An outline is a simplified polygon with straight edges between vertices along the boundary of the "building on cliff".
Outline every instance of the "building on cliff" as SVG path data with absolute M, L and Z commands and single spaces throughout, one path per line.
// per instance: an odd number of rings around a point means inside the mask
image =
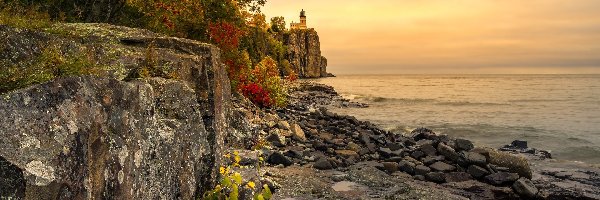
M 292 21 L 290 24 L 290 29 L 300 29 L 302 30 L 307 29 L 306 18 L 305 12 L 302 8 L 302 11 L 300 13 L 300 23 L 296 23 Z

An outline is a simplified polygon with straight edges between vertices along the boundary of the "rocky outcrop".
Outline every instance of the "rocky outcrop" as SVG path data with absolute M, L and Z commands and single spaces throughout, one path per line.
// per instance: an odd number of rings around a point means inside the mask
M 289 36 L 285 38 L 284 44 L 288 46 L 287 58 L 295 71 L 296 71 L 301 78 L 311 78 L 326 77 L 330 75 L 326 71 L 327 63 L 327 59 L 321 55 L 320 43 L 318 33 L 313 29 L 309 29 L 301 30 L 295 29 L 290 31 Z
M 58 24 L 43 31 L 30 31 L 0 26 L 0 34 L 3 45 L 0 54 L 0 63 L 14 63 L 25 66 L 51 44 L 60 54 L 86 55 L 104 68 L 94 76 L 83 76 L 58 79 L 1 95 L 0 102 L 0 139 L 0 195 L 19 198 L 40 199 L 193 199 L 212 186 L 218 173 L 217 168 L 221 163 L 223 140 L 228 124 L 230 108 L 230 86 L 225 70 L 219 60 L 219 50 L 213 46 L 186 39 L 166 37 L 144 30 L 100 24 Z M 163 73 L 177 73 L 172 79 L 157 77 L 122 81 L 144 61 L 151 43 L 156 47 L 155 59 Z

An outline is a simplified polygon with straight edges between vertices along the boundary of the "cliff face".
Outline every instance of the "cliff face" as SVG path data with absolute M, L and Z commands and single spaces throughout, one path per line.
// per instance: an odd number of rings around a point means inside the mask
M 301 78 L 315 78 L 328 76 L 326 70 L 327 62 L 326 58 L 321 55 L 319 36 L 314 29 L 299 30 L 295 29 L 290 31 L 289 37 L 284 38 L 284 44 L 288 46 L 287 58 L 295 71 L 296 71 Z
M 107 66 L 99 77 L 84 76 L 59 79 L 0 95 L 0 157 L 0 196 L 21 198 L 74 199 L 193 199 L 207 189 L 216 181 L 223 150 L 223 138 L 227 129 L 231 103 L 229 81 L 223 66 L 219 61 L 219 50 L 214 46 L 184 39 L 166 37 L 144 30 L 100 24 L 59 24 L 44 31 L 30 31 L 0 26 L 0 42 L 4 44 L 0 50 L 0 63 L 13 63 L 25 65 L 39 55 L 50 44 L 54 44 L 64 54 L 86 54 L 99 64 Z M 154 41 L 157 53 L 155 58 L 165 73 L 177 71 L 177 78 L 167 79 L 157 77 L 126 81 L 121 81 L 143 61 L 150 42 Z

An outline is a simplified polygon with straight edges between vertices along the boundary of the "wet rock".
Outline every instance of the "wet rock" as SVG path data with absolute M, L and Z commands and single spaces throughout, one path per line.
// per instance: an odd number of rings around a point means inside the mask
M 432 169 L 436 171 L 446 172 L 453 171 L 457 168 L 453 166 L 445 163 L 443 162 L 439 162 L 439 161 L 429 166 Z
M 292 125 L 291 126 L 291 130 L 293 139 L 303 142 L 305 142 L 307 140 L 304 132 L 298 124 L 294 124 Z
M 417 175 L 425 175 L 430 172 L 431 172 L 431 169 L 429 167 L 422 165 L 417 165 L 415 168 L 414 173 Z
M 427 180 L 438 183 L 442 183 L 445 182 L 445 174 L 441 172 L 429 172 L 431 173 L 427 173 L 425 176 Z
M 474 146 L 472 142 L 468 140 L 464 139 L 456 139 L 455 142 L 455 146 L 457 151 L 469 151 L 474 148 Z
M 467 168 L 467 173 L 468 173 L 472 176 L 476 178 L 480 178 L 489 174 L 490 174 L 490 172 L 484 168 L 481 167 L 476 165 L 472 165 Z
M 461 182 L 465 181 L 472 180 L 472 178 L 470 174 L 465 172 L 451 172 L 445 174 L 445 181 L 448 182 Z
M 519 175 L 516 173 L 502 172 L 498 172 L 485 176 L 484 178 L 487 182 L 493 185 L 501 185 L 511 183 L 519 179 Z
M 288 166 L 292 165 L 293 163 L 291 160 L 279 152 L 275 152 L 271 154 L 267 160 L 267 162 L 274 165 L 278 165 L 281 164 L 287 167 Z
M 442 143 L 439 143 L 437 149 L 440 154 L 444 156 L 448 159 L 454 161 L 456 161 L 459 157 L 458 153 L 451 147 Z
M 537 196 L 538 192 L 538 190 L 532 182 L 532 181 L 526 178 L 522 177 L 523 178 L 519 178 L 512 186 L 512 187 L 515 191 L 517 193 L 528 198 L 534 198 Z
M 523 140 L 514 140 L 511 144 L 510 146 L 514 148 L 525 149 L 529 148 L 528 147 L 528 142 Z
M 419 140 L 425 139 L 429 139 L 435 136 L 436 135 L 432 130 L 425 128 L 417 128 L 411 132 L 411 136 L 414 140 L 418 141 Z
M 398 165 L 400 170 L 409 174 L 414 174 L 414 172 L 416 165 L 410 162 L 406 161 L 402 161 L 398 163 Z
M 324 170 L 333 169 L 333 167 L 332 163 L 325 158 L 319 158 L 313 165 L 313 166 L 315 169 Z
M 384 162 L 382 163 L 385 170 L 386 171 L 389 173 L 391 173 L 395 172 L 399 170 L 399 164 L 395 162 Z

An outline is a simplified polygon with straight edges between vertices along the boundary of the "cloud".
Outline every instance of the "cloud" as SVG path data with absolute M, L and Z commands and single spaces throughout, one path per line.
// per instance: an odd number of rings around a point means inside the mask
M 464 73 L 476 71 L 488 73 L 521 73 L 525 71 L 533 73 L 600 73 L 600 12 L 596 12 L 600 5 L 600 0 L 531 0 L 527 1 L 505 0 L 349 0 L 316 1 L 274 0 L 267 3 L 264 12 L 269 16 L 285 16 L 288 22 L 296 18 L 300 9 L 304 8 L 307 12 L 309 26 L 316 28 L 320 35 L 322 52 L 329 59 L 330 71 L 337 73 L 370 73 L 374 67 L 385 73 L 435 73 L 441 71 Z

